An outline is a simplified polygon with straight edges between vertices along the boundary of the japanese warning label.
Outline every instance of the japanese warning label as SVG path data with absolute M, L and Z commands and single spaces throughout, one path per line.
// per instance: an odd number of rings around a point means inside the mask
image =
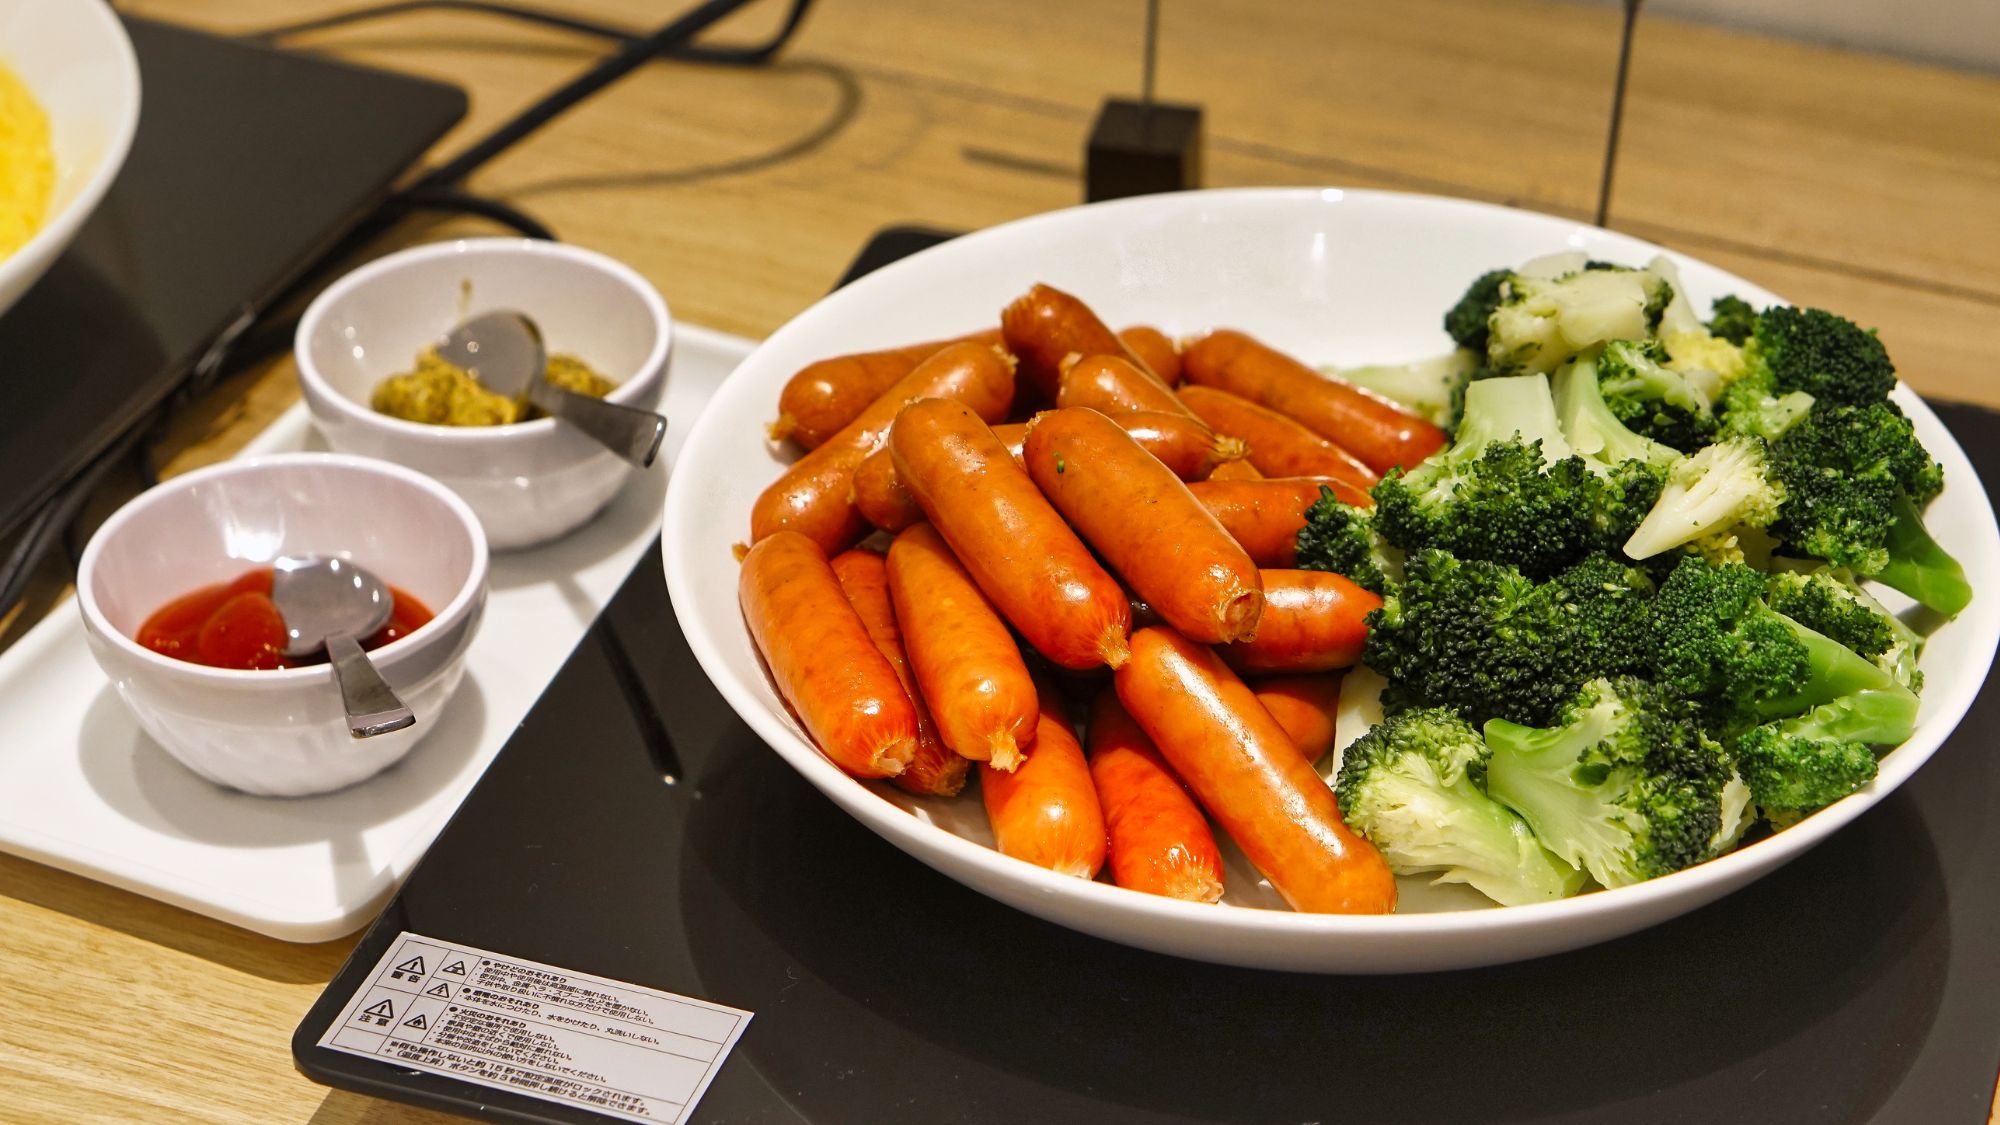
M 681 1122 L 702 1094 L 752 1017 L 750 1012 L 407 933 L 401 933 L 320 1040 L 320 1046 L 536 1098 L 573 1104 L 609 1117 L 640 1122 Z

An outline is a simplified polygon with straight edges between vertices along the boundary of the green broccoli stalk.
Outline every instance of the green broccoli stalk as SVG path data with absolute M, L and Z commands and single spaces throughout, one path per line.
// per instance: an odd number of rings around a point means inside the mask
M 1735 295 L 1725 295 L 1712 302 L 1712 316 L 1707 329 L 1714 336 L 1728 341 L 1740 347 L 1746 343 L 1754 333 L 1758 317 L 1757 310 L 1747 302 Z
M 1741 773 L 1756 803 L 1768 811 L 1778 810 L 1773 823 L 1792 823 L 1798 816 L 1828 805 L 1864 786 L 1875 777 L 1879 766 L 1871 745 L 1896 745 L 1907 739 L 1917 726 L 1917 697 L 1904 690 L 1891 691 L 1864 691 L 1824 704 L 1803 715 L 1754 728 L 1733 739 L 1732 747 Z
M 1329 373 L 1344 381 L 1389 399 L 1443 428 L 1455 426 L 1464 391 L 1483 352 L 1483 343 L 1479 352 L 1460 348 L 1444 355 L 1401 364 L 1373 365 L 1332 369 Z
M 1436 883 L 1465 883 L 1504 906 L 1549 901 L 1577 894 L 1584 882 L 1583 873 L 1543 849 L 1522 819 L 1487 796 L 1478 785 L 1488 747 L 1470 725 L 1449 710 L 1430 708 L 1405 711 L 1387 718 L 1347 748 L 1334 786 L 1346 823 L 1374 844 L 1397 875 L 1437 873 Z
M 1766 602 L 1772 610 L 1838 642 L 1871 661 L 1913 692 L 1921 689 L 1923 676 L 1916 664 L 1924 639 L 1862 588 L 1849 571 L 1823 567 L 1812 571 L 1788 570 L 1772 574 L 1767 583 Z
M 1559 369 L 1551 381 L 1558 421 L 1571 449 L 1598 473 L 1607 474 L 1626 461 L 1636 461 L 1663 468 L 1680 459 L 1680 451 L 1630 429 L 1610 407 L 1601 391 L 1603 383 L 1600 365 L 1585 357 Z
M 1942 469 L 1918 440 L 1908 419 L 1891 403 L 1879 402 L 1863 406 L 1821 405 L 1771 447 L 1775 473 L 1785 492 L 1785 504 L 1772 532 L 1799 551 L 1878 580 L 1948 617 L 1967 606 L 1973 593 L 1960 564 L 1932 539 L 1922 523 L 1921 510 L 1942 488 Z
M 1495 369 L 1529 374 L 1550 372 L 1583 351 L 1612 340 L 1650 337 L 1667 302 L 1671 299 L 1671 287 L 1653 272 L 1615 267 L 1580 270 L 1551 280 L 1512 274 L 1501 282 L 1501 299 L 1488 320 L 1487 363 Z
M 1768 370 L 1775 393 L 1802 391 L 1819 403 L 1861 406 L 1882 402 L 1897 383 L 1896 371 L 1876 334 L 1828 311 L 1776 306 L 1758 315 L 1746 359 L 1752 371 Z
M 1737 526 L 1764 527 L 1777 517 L 1786 492 L 1772 471 L 1766 443 L 1757 438 L 1738 435 L 1712 444 L 1670 466 L 1659 498 L 1623 546 L 1628 557 L 1642 560 Z
M 1658 343 L 1622 340 L 1607 344 L 1596 366 L 1601 395 L 1610 413 L 1634 433 L 1679 451 L 1692 451 L 1708 443 L 1718 429 L 1709 393 L 1688 375 L 1665 366 L 1666 353 Z
M 1298 569 L 1324 571 L 1339 574 L 1378 595 L 1385 593 L 1390 584 L 1401 579 L 1403 554 L 1376 534 L 1373 512 L 1341 502 L 1330 488 L 1321 487 L 1320 498 L 1307 509 L 1305 526 L 1298 532 L 1295 565 Z
M 1840 643 L 1772 610 L 1764 600 L 1767 576 L 1740 564 L 1717 564 L 1692 556 L 1683 558 L 1652 598 L 1649 625 L 1649 653 L 1655 678 L 1682 697 L 1703 702 L 1717 726 L 1738 730 L 1797 715 L 1840 698 L 1868 692 L 1915 697 L 1888 672 Z
M 1500 720 L 1486 722 L 1483 733 L 1492 754 L 1486 769 L 1487 793 L 1526 819 L 1541 843 L 1560 858 L 1583 868 L 1604 887 L 1624 886 L 1694 865 L 1709 855 L 1722 827 L 1722 791 L 1731 773 L 1726 756 L 1665 693 L 1639 679 L 1596 679 L 1583 687 L 1548 728 L 1534 728 Z

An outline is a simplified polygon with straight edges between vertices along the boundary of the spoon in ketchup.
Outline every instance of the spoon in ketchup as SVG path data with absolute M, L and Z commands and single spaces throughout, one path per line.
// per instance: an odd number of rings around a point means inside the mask
M 299 556 L 273 559 L 271 596 L 283 620 L 287 636 L 283 656 L 303 658 L 325 649 L 339 687 L 351 735 L 358 740 L 409 727 L 416 717 L 385 682 L 358 641 L 375 633 L 388 621 L 395 604 L 390 588 L 372 573 L 344 559 L 319 556 Z

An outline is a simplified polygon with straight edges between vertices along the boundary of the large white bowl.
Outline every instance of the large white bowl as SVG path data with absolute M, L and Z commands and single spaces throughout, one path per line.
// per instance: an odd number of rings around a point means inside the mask
M 1233 325 L 1315 364 L 1415 358 L 1449 349 L 1440 316 L 1479 272 L 1565 248 L 1639 265 L 1661 251 L 1651 244 L 1563 219 L 1448 199 L 1341 190 L 1235 190 L 1153 196 L 1051 213 L 972 234 L 873 273 L 822 300 L 770 337 L 722 386 L 691 434 L 667 497 L 663 543 L 669 591 L 693 651 L 730 705 L 804 777 L 868 827 L 925 863 L 999 900 L 1064 925 L 1130 945 L 1221 963 L 1305 971 L 1394 972 L 1471 967 L 1555 953 L 1637 930 L 1725 895 L 1807 850 L 1875 804 L 1918 769 L 1959 722 L 1986 676 L 2000 631 L 2000 538 L 1988 500 L 1961 449 L 1917 396 L 1901 387 L 1895 395 L 1945 469 L 1948 486 L 1927 519 L 1938 539 L 1963 562 L 1981 592 L 1965 615 L 1935 633 L 1922 661 L 1928 681 L 1916 736 L 1886 757 L 1876 783 L 1787 831 L 1709 863 L 1643 884 L 1543 905 L 1483 909 L 1484 900 L 1404 879 L 1404 914 L 1370 917 L 1307 915 L 1284 911 L 1238 860 L 1222 907 L 1185 903 L 1056 875 L 990 850 L 976 796 L 926 801 L 849 778 L 816 751 L 776 694 L 747 635 L 734 596 L 737 566 L 729 546 L 746 535 L 752 502 L 787 459 L 762 438 L 780 387 L 799 366 L 821 357 L 915 339 L 938 338 L 995 323 L 1001 306 L 1039 280 L 1078 294 L 1114 325 L 1147 321 L 1175 334 Z M 1777 298 L 1754 285 L 1684 256 L 1672 255 L 1699 307 L 1729 291 L 1761 304 Z
M 56 261 L 103 198 L 123 164 L 136 131 L 140 107 L 140 79 L 136 58 L 122 24 L 104 0 L 0 0 L 0 60 L 28 87 L 50 119 L 56 178 L 48 216 L 40 230 L 12 255 L 0 261 L 0 313 L 4 313 Z
M 142 727 L 173 756 L 211 781 L 259 795 L 294 796 L 337 790 L 379 772 L 407 755 L 431 730 L 462 677 L 467 651 L 481 619 L 487 595 L 488 554 L 477 520 L 461 500 L 438 482 L 393 464 L 330 453 L 298 453 L 229 461 L 169 479 L 126 504 L 94 534 L 79 563 L 77 597 L 91 653 Z M 358 741 L 350 735 L 330 665 L 255 671 L 207 667 L 155 653 L 132 639 L 145 619 L 163 605 L 198 588 L 232 579 L 283 554 L 349 557 L 433 610 L 433 620 L 370 653 L 373 663 L 418 719 L 412 727 Z
M 495 551 L 526 547 L 565 535 L 595 516 L 638 471 L 572 427 L 547 418 L 506 426 L 454 427 L 414 423 L 377 413 L 368 406 L 374 386 L 384 377 L 410 369 L 419 351 L 438 342 L 461 320 L 495 309 L 520 310 L 534 318 L 551 352 L 575 354 L 617 385 L 607 400 L 652 411 L 661 399 L 672 334 L 670 314 L 658 292 L 639 273 L 605 255 L 574 245 L 518 238 L 483 238 L 428 244 L 387 255 L 342 277 L 311 302 L 294 341 L 302 388 L 315 423 L 336 450 L 394 461 L 440 479 L 472 505 Z

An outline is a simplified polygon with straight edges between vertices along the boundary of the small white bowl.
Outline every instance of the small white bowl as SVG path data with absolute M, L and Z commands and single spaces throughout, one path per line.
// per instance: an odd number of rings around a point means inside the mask
M 484 612 L 489 554 L 478 521 L 464 501 L 435 481 L 396 465 L 338 454 L 297 453 L 228 462 L 180 475 L 135 498 L 106 521 L 89 542 L 78 569 L 77 597 L 92 654 L 145 731 L 192 771 L 220 784 L 258 795 L 293 796 L 332 791 L 369 777 L 400 760 L 430 731 L 462 676 L 465 655 Z M 352 559 L 435 611 L 432 621 L 369 654 L 375 665 L 417 717 L 415 726 L 367 739 L 350 737 L 330 666 L 253 671 L 207 667 L 155 653 L 133 640 L 146 618 L 169 601 L 285 555 L 336 555 Z
M 104 0 L 0 0 L 0 61 L 18 76 L 48 116 L 55 168 L 55 182 L 46 220 L 30 240 L 0 262 L 0 312 L 6 311 L 58 259 L 105 196 L 127 157 L 140 115 L 140 75 L 134 50 L 118 17 Z
M 295 349 L 303 391 L 314 421 L 334 449 L 397 462 L 435 477 L 455 490 L 477 513 L 493 550 L 521 548 L 554 539 L 580 526 L 602 509 L 637 470 L 577 431 L 552 419 L 492 427 L 451 427 L 409 422 L 377 413 L 368 406 L 373 389 L 385 377 L 411 368 L 417 355 L 467 317 L 498 309 L 519 310 L 536 320 L 551 353 L 571 352 L 618 385 L 608 400 L 645 409 L 658 409 L 670 347 L 671 319 L 663 299 L 641 275 L 611 258 L 576 246 L 537 240 L 497 238 L 437 243 L 390 254 L 339 279 L 310 305 L 296 334 Z

